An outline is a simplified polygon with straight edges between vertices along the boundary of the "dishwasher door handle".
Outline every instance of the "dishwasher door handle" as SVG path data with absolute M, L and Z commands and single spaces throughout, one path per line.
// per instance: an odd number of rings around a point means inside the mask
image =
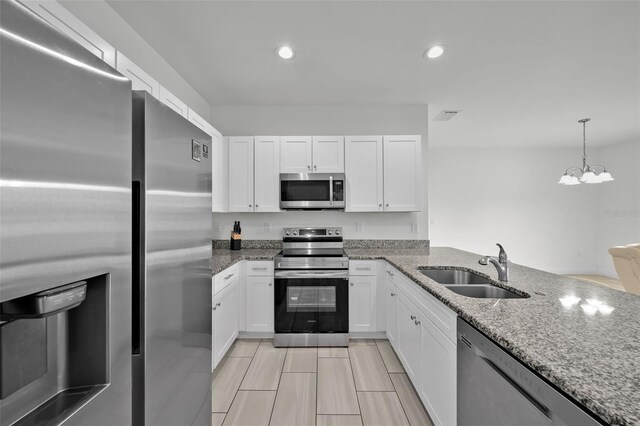
M 491 368 L 495 372 L 508 382 L 511 387 L 512 387 L 545 417 L 551 421 L 550 410 L 546 406 L 541 403 L 535 398 L 513 379 L 500 368 L 493 362 L 489 359 L 484 356 L 476 350 L 476 355 Z

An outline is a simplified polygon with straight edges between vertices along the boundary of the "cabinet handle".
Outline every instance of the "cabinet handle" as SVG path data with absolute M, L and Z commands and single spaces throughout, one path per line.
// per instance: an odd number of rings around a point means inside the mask
M 354 269 L 359 270 L 364 270 L 364 271 L 372 269 L 369 267 L 357 267 Z
M 220 307 L 221 303 L 219 301 L 217 304 L 216 302 L 216 307 Z
M 389 207 L 389 204 L 387 202 L 386 207 Z
M 271 287 L 272 285 L 272 283 L 269 283 L 268 286 Z
M 414 320 L 415 325 L 420 325 L 421 323 L 421 322 L 416 320 L 415 322 Z
M 266 270 L 269 268 L 267 267 L 253 267 L 253 270 Z
M 309 171 L 311 169 L 310 165 L 308 165 L 307 168 Z
M 386 271 L 388 275 L 389 273 L 390 276 L 394 276 L 394 273 L 388 270 Z
M 314 165 L 314 169 L 318 170 L 317 169 L 317 165 Z
M 251 208 L 252 206 L 252 204 L 247 205 Z
M 412 315 L 410 316 L 411 320 L 415 320 L 416 318 L 416 316 Z
M 213 310 L 214 311 L 216 311 L 216 307 L 214 305 Z
M 232 274 L 227 275 L 224 279 L 224 280 L 228 280 L 230 278 L 234 276 L 233 272 Z
M 382 203 L 381 204 L 380 202 L 379 207 L 382 207 Z
M 354 283 L 349 284 L 352 286 L 354 286 Z
M 254 206 L 257 208 L 260 206 L 257 204 Z
M 390 293 L 391 296 L 395 296 L 396 294 L 392 292 L 393 293 Z

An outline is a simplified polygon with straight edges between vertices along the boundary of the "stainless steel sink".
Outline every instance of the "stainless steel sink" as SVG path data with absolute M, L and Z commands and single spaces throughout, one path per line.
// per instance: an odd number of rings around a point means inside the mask
M 418 269 L 421 273 L 437 282 L 453 292 L 467 297 L 478 298 L 491 298 L 500 299 L 523 298 L 527 297 L 495 285 L 489 278 L 473 272 L 454 269 Z
M 491 280 L 478 274 L 472 272 L 453 269 L 421 269 L 420 272 L 435 281 L 442 284 L 469 284 L 473 285 L 482 284 L 491 284 Z
M 500 287 L 491 284 L 485 285 L 449 285 L 443 284 L 446 288 L 458 294 L 469 297 L 476 298 L 514 299 L 523 298 L 525 297 Z

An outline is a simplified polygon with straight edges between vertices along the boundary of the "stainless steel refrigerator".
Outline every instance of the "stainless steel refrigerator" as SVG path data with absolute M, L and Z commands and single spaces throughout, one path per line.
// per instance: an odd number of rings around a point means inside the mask
M 122 425 L 131 423 L 131 162 L 131 82 L 15 1 L 2 1 L 0 19 L 0 322 L 0 424 L 6 425 L 22 419 L 18 424 L 55 424 L 66 420 L 69 425 Z M 82 303 L 68 303 L 65 298 L 75 298 Z M 56 308 L 58 301 L 65 309 Z
M 211 138 L 184 118 L 145 92 L 133 92 L 133 191 L 134 195 L 133 282 L 133 323 L 140 326 L 133 330 L 134 424 L 163 425 L 211 425 L 211 305 L 212 295 L 210 262 L 212 245 L 211 196 L 211 159 L 209 153 Z
M 211 165 L 208 151 L 210 138 L 178 114 L 143 93 L 132 92 L 130 81 L 16 2 L 2 0 L 0 18 L 0 425 L 49 424 L 115 426 L 134 424 L 169 425 L 210 424 L 211 294 Z

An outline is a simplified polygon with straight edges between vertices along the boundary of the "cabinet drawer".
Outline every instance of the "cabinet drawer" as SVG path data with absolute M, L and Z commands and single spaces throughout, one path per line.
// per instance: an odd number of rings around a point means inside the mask
M 273 276 L 274 272 L 274 261 L 247 261 L 247 267 L 246 272 L 248 276 Z
M 386 279 L 392 283 L 395 283 L 395 279 L 397 274 L 397 270 L 392 266 L 389 263 L 385 262 L 385 271 L 384 276 L 385 274 Z
M 236 264 L 232 266 L 215 275 L 214 282 L 214 294 L 218 293 L 230 285 L 238 280 L 239 269 L 239 265 Z
M 414 303 L 452 342 L 456 342 L 456 322 L 457 314 L 418 285 L 407 277 L 398 273 L 396 277 L 396 283 L 401 291 L 408 295 Z
M 377 261 L 349 261 L 349 275 L 377 275 Z

